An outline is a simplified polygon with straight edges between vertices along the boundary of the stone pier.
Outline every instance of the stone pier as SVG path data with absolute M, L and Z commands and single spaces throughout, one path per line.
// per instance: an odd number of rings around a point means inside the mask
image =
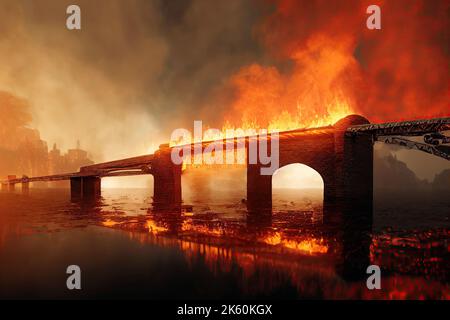
M 98 197 L 101 195 L 101 178 L 96 176 L 88 176 L 84 177 L 74 177 L 70 178 L 70 182 L 71 194 L 72 199 L 86 198 L 90 199 Z
M 272 175 L 261 175 L 260 173 L 261 165 L 255 164 L 247 164 L 247 209 L 250 214 L 262 214 L 266 215 L 271 213 L 272 209 Z
M 182 169 L 181 165 L 174 165 L 171 159 L 171 150 L 168 146 L 164 145 L 155 153 L 155 156 L 151 164 L 151 172 L 154 178 L 154 190 L 153 205 L 156 210 L 166 210 L 177 209 L 181 207 L 182 198 L 181 183 L 181 175 Z
M 23 182 L 22 185 L 22 192 L 26 192 L 25 193 L 29 192 L 29 187 L 30 183 L 28 182 Z
M 11 191 L 15 191 L 15 183 L 9 182 L 8 185 L 8 190 Z M 17 178 L 16 175 L 8 175 L 7 178 L 9 181 L 14 180 Z

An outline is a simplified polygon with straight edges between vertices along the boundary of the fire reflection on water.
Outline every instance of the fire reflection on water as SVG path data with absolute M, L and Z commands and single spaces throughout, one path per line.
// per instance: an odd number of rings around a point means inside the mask
M 284 232 L 276 231 L 265 232 L 255 238 L 245 238 L 244 234 L 239 234 L 239 230 L 230 226 L 224 227 L 217 226 L 210 224 L 194 222 L 190 217 L 192 215 L 188 214 L 181 223 L 179 230 L 175 230 L 178 236 L 192 236 L 227 237 L 233 237 L 236 239 L 252 241 L 260 244 L 264 244 L 275 247 L 288 249 L 293 251 L 297 251 L 303 254 L 324 254 L 328 252 L 328 247 L 323 238 L 315 238 L 311 236 L 307 237 L 297 237 L 287 236 Z M 145 229 L 148 233 L 157 236 L 170 235 L 171 231 L 169 227 L 165 226 L 163 222 L 158 222 L 151 218 L 147 218 L 143 226 L 135 225 L 139 220 L 128 220 L 124 222 L 115 221 L 108 218 L 101 222 L 102 226 L 113 228 L 135 229 L 137 231 Z
M 302 252 L 311 254 L 316 253 L 327 253 L 328 249 L 327 245 L 324 244 L 324 238 L 316 239 L 312 238 L 307 240 L 298 241 L 296 240 L 286 239 L 279 233 L 281 232 L 276 232 L 276 233 L 265 238 L 264 242 L 271 245 L 280 245 L 287 248 L 300 251 Z
M 287 282 L 294 286 L 301 297 L 316 297 L 318 289 L 325 299 L 424 299 L 429 298 L 450 299 L 450 288 L 444 283 L 419 277 L 406 277 L 399 274 L 393 274 L 382 279 L 383 290 L 377 291 L 368 291 L 364 282 L 345 282 L 336 274 L 335 259 L 325 254 L 327 249 L 323 239 L 312 239 L 297 242 L 294 250 L 285 251 L 286 246 L 281 246 L 281 235 L 269 235 L 261 238 L 261 243 L 266 242 L 268 246 L 258 246 L 230 245 L 229 241 L 225 241 L 222 232 L 217 228 L 207 231 L 207 227 L 203 226 L 199 228 L 183 227 L 183 231 L 196 231 L 196 237 L 176 237 L 164 236 L 170 231 L 166 228 L 154 227 L 155 221 L 150 220 L 153 227 L 148 229 L 149 233 L 141 232 L 127 231 L 127 235 L 132 239 L 143 244 L 150 243 L 165 247 L 177 248 L 183 252 L 187 265 L 192 269 L 197 268 L 195 262 L 202 261 L 213 274 L 238 273 L 241 278 L 241 290 L 249 295 L 264 292 L 272 292 Z M 198 240 L 200 235 L 207 236 Z
M 386 246 L 386 236 L 373 236 L 370 246 L 370 262 L 381 265 L 390 270 L 396 270 L 382 280 L 383 291 L 368 291 L 365 285 L 365 281 L 343 282 L 336 269 L 340 258 L 335 254 L 343 248 L 335 249 L 341 246 L 335 239 L 312 234 L 300 236 L 301 231 L 292 236 L 289 230 L 274 230 L 271 226 L 259 229 L 253 233 L 239 223 L 229 224 L 219 221 L 196 221 L 193 213 L 165 215 L 149 213 L 142 222 L 125 223 L 113 223 L 107 220 L 104 225 L 125 230 L 130 238 L 144 244 L 149 242 L 160 246 L 176 248 L 182 251 L 190 268 L 195 268 L 195 261 L 201 260 L 213 274 L 232 273 L 236 267 L 240 270 L 242 290 L 250 294 L 261 292 L 271 292 L 285 281 L 290 282 L 303 297 L 314 296 L 320 289 L 325 298 L 334 299 L 356 298 L 369 299 L 419 299 L 432 298 L 450 299 L 450 290 L 446 284 L 423 276 L 434 267 L 423 270 L 422 277 L 406 276 L 402 274 L 411 274 L 406 269 L 396 265 L 403 257 L 402 251 L 385 250 L 390 246 L 401 242 L 401 238 L 392 238 Z M 409 270 L 417 267 L 416 254 L 409 259 Z M 442 273 L 442 264 L 435 264 L 433 273 L 445 277 Z M 394 255 L 387 264 L 379 259 L 386 259 L 379 255 L 387 253 Z M 265 277 L 259 277 L 262 269 Z M 249 283 L 250 278 L 259 280 Z M 385 239 L 382 244 L 380 239 Z
M 273 250 L 272 246 L 246 246 L 242 244 L 231 247 L 229 242 L 218 236 L 218 229 L 210 233 L 205 233 L 206 227 L 196 228 L 190 228 L 186 231 L 199 233 L 204 236 L 207 234 L 213 237 L 198 239 L 199 234 L 195 237 L 178 238 L 163 236 L 159 233 L 149 229 L 149 233 L 139 233 L 128 231 L 127 233 L 130 238 L 143 244 L 148 243 L 156 244 L 160 246 L 177 248 L 183 252 L 188 266 L 192 269 L 196 267 L 195 262 L 201 260 L 213 274 L 238 273 L 240 278 L 241 290 L 249 294 L 260 294 L 266 292 L 271 292 L 283 285 L 287 282 L 294 286 L 298 286 L 298 290 L 304 293 L 309 290 L 307 285 L 304 289 L 302 282 L 306 277 L 317 277 L 326 282 L 332 279 L 335 275 L 332 265 L 324 265 L 318 260 L 312 256 L 286 256 L 286 251 L 281 248 Z
M 17 237 L 42 232 L 60 232 L 65 230 L 95 225 L 121 233 L 142 244 L 180 251 L 189 269 L 198 270 L 199 264 L 206 267 L 214 275 L 225 275 L 239 278 L 239 290 L 249 296 L 269 294 L 287 286 L 296 292 L 295 296 L 303 298 L 318 297 L 329 299 L 361 298 L 366 299 L 415 299 L 428 298 L 449 299 L 448 270 L 444 261 L 449 252 L 448 245 L 449 234 L 447 229 L 403 235 L 390 232 L 371 233 L 366 253 L 368 262 L 381 265 L 383 269 L 382 290 L 369 291 L 364 280 L 348 281 L 340 274 L 339 265 L 346 264 L 346 256 L 350 254 L 350 261 L 357 261 L 359 255 L 352 252 L 360 250 L 353 245 L 356 239 L 327 228 L 319 217 L 314 206 L 306 211 L 293 211 L 275 212 L 269 221 L 251 221 L 243 214 L 235 214 L 233 219 L 208 211 L 185 210 L 167 213 L 154 212 L 145 199 L 132 192 L 130 197 L 109 196 L 106 192 L 100 202 L 91 204 L 68 203 L 65 193 L 60 197 L 52 192 L 46 194 L 41 195 L 31 193 L 29 198 L 2 196 L 0 222 L 0 254 L 12 233 Z M 351 236 L 359 231 L 350 229 Z M 30 213 L 28 208 L 34 208 L 34 213 Z M 4 214 L 8 212 L 15 212 L 9 216 Z M 53 201 L 50 206 L 49 195 Z

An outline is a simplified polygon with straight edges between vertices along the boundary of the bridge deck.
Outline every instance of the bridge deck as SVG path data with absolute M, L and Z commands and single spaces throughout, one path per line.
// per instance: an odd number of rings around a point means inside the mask
M 140 156 L 129 158 L 97 164 L 86 166 L 80 168 L 80 172 L 99 172 L 100 174 L 105 172 L 109 172 L 117 170 L 130 169 L 142 169 L 142 167 L 149 163 L 154 159 L 154 154 L 148 155 Z
M 80 172 L 61 174 L 44 176 L 34 177 L 25 177 L 12 179 L 8 180 L 4 180 L 0 181 L 1 184 L 15 184 L 20 183 L 41 182 L 45 182 L 60 181 L 69 180 L 72 178 L 93 176 L 106 177 L 128 176 L 141 175 L 146 175 L 150 173 L 143 171 L 136 171 L 130 170 L 128 171 L 112 172 L 102 173 L 102 174 L 91 172 Z

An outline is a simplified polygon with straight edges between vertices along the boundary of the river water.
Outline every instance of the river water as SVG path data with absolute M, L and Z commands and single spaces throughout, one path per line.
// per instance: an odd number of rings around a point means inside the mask
M 191 195 L 180 212 L 153 212 L 151 192 L 147 189 L 102 189 L 102 198 L 95 201 L 71 201 L 69 189 L 31 189 L 26 195 L 20 191 L 0 193 L 0 298 L 122 298 L 179 299 L 260 298 L 299 299 L 450 299 L 449 274 L 449 203 L 434 200 L 426 202 L 409 199 L 375 199 L 373 221 L 368 228 L 359 228 L 353 219 L 336 220 L 331 207 L 332 218 L 330 223 L 322 207 L 321 190 L 274 190 L 274 211 L 272 217 L 248 216 L 239 190 L 226 192 L 220 195 L 205 191 Z M 382 268 L 381 290 L 369 290 L 366 285 L 367 275 L 361 273 L 370 264 L 377 264 Z M 70 291 L 66 287 L 66 267 L 73 264 L 80 266 L 82 274 L 82 289 Z

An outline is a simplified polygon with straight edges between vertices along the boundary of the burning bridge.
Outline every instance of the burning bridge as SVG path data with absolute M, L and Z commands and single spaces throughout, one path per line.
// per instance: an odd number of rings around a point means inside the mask
M 302 163 L 314 169 L 322 176 L 324 183 L 324 205 L 332 204 L 342 200 L 347 203 L 363 203 L 371 208 L 373 188 L 373 142 L 378 141 L 391 144 L 397 144 L 411 149 L 415 149 L 450 160 L 450 138 L 444 135 L 445 131 L 450 130 L 450 118 L 446 118 L 379 124 L 371 124 L 363 116 L 351 115 L 332 125 L 325 127 L 279 132 L 279 167 L 294 163 Z M 154 178 L 154 192 L 153 203 L 154 207 L 163 209 L 180 207 L 182 202 L 181 178 L 183 165 L 176 165 L 171 160 L 172 146 L 162 145 L 154 154 L 97 164 L 80 168 L 79 172 L 73 173 L 39 177 L 21 177 L 9 176 L 7 180 L 1 181 L 3 189 L 13 190 L 15 184 L 21 183 L 24 190 L 29 189 L 29 182 L 70 180 L 71 194 L 73 198 L 92 198 L 100 195 L 102 177 L 140 175 L 151 174 Z M 259 160 L 254 164 L 247 163 L 247 205 L 249 212 L 261 212 L 270 211 L 272 207 L 272 175 L 260 175 L 260 169 L 265 166 Z M 226 145 L 231 143 L 236 148 L 239 139 L 244 140 L 248 160 L 249 144 L 252 139 L 260 140 L 259 136 L 212 141 L 199 143 L 204 151 L 211 143 Z M 265 138 L 270 145 L 270 136 Z M 196 144 L 190 144 L 192 150 Z

